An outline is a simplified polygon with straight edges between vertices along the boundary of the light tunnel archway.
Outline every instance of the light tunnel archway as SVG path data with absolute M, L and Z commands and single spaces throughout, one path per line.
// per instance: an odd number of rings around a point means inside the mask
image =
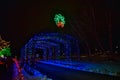
M 39 33 L 41 34 L 36 34 L 22 47 L 21 52 L 21 58 L 31 57 L 31 55 L 34 55 L 37 49 L 43 50 L 42 54 L 43 56 L 43 60 L 59 59 L 58 57 L 62 56 L 63 54 L 65 57 L 65 59 L 70 60 L 71 58 L 71 56 L 75 55 L 79 56 L 80 55 L 80 51 L 79 42 L 78 40 L 71 36 L 66 34 L 56 33 Z

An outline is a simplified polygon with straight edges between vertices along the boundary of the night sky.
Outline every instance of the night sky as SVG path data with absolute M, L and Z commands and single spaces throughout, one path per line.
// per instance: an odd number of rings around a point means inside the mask
M 36 0 L 38 1 L 34 0 L 8 0 L 10 1 L 6 1 L 0 2 L 1 7 L 0 18 L 1 16 L 0 33 L 1 35 L 4 40 L 9 41 L 11 42 L 11 46 L 13 53 L 18 54 L 19 54 L 20 49 L 35 33 L 48 32 L 60 32 L 69 34 L 77 38 L 81 41 L 84 42 L 84 40 L 85 40 L 89 43 L 90 47 L 94 47 L 92 49 L 96 48 L 95 47 L 99 48 L 101 46 L 106 50 L 110 49 L 110 45 L 112 41 L 112 46 L 113 48 L 118 45 L 120 45 L 120 35 L 119 37 L 120 32 L 119 25 L 120 27 L 119 18 L 119 11 L 117 2 L 114 2 L 114 0 Z M 66 24 L 64 29 L 61 29 L 61 30 L 56 27 L 54 20 L 54 16 L 56 13 L 60 13 L 64 15 L 66 19 Z M 73 32 L 73 27 L 78 31 L 75 32 L 74 30 Z M 74 26 L 72 26 L 72 29 L 70 24 L 74 25 Z

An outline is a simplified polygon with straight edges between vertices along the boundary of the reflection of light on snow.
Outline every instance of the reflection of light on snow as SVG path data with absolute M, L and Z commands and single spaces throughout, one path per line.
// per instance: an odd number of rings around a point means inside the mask
M 58 60 L 52 61 L 53 60 L 49 61 L 39 61 L 46 64 L 56 65 L 54 66 L 59 66 L 71 69 L 83 71 L 96 73 L 103 74 L 111 75 L 116 76 L 120 76 L 120 75 L 117 74 L 117 72 L 120 72 L 119 68 L 120 64 L 119 66 L 115 66 L 114 64 L 110 64 L 106 63 L 106 64 L 99 63 L 85 62 L 74 62 L 70 61 L 72 62 L 68 61 L 62 61 Z

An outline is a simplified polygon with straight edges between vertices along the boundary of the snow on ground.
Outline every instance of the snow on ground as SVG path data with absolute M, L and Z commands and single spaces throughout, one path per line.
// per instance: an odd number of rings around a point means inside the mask
M 28 65 L 25 64 L 24 68 L 20 69 L 18 61 L 15 59 L 14 58 L 14 62 L 15 62 L 13 66 L 13 71 L 14 75 L 13 73 L 13 79 L 11 80 L 52 80 L 52 79 L 47 77 L 47 75 L 44 75 L 42 74 L 38 71 L 33 68 L 32 68 Z M 35 74 L 34 75 L 30 75 L 29 73 L 25 71 L 25 68 L 29 69 L 27 70 L 33 70 L 31 71 Z
M 57 66 L 66 67 L 71 69 L 80 70 L 84 71 L 97 73 L 110 75 L 115 76 L 120 76 L 120 64 L 115 62 L 97 62 L 99 63 L 95 62 L 84 62 L 80 61 L 82 62 L 78 61 L 80 62 L 74 61 L 65 61 L 55 60 L 52 60 L 48 61 L 39 61 L 46 64 L 56 65 Z
M 52 79 L 47 77 L 47 75 L 44 75 L 38 71 L 28 65 L 25 64 L 24 69 L 23 68 L 22 72 L 26 80 L 52 80 Z M 30 75 L 28 72 L 28 70 L 31 71 L 32 71 L 33 75 Z M 29 69 L 26 71 L 25 67 L 26 68 Z

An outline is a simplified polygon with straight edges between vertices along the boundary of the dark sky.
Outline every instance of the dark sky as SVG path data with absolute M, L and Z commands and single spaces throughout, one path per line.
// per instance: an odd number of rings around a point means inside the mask
M 78 38 L 82 40 L 86 39 L 85 40 L 91 45 L 89 46 L 94 46 L 94 47 L 101 44 L 105 49 L 109 49 L 110 35 L 109 37 L 110 33 L 112 37 L 112 43 L 116 45 L 112 45 L 115 46 L 118 44 L 120 44 L 120 38 L 119 33 L 120 35 L 119 26 L 119 18 L 118 7 L 117 2 L 114 2 L 114 0 L 41 0 L 26 0 L 8 0 L 10 1 L 5 1 L 1 2 L 1 11 L 0 15 L 1 19 L 0 29 L 0 33 L 3 39 L 7 40 L 5 41 L 10 41 L 11 43 L 12 50 L 16 50 L 13 52 L 18 52 L 21 47 L 36 33 L 47 32 L 54 32 L 59 31 L 55 24 L 53 19 L 55 14 L 58 13 L 59 13 L 63 14 L 66 18 L 66 23 L 65 27 L 62 32 L 65 33 L 72 34 L 71 32 L 75 33 L 74 36 L 76 37 L 77 35 L 77 38 L 79 33 L 82 36 Z M 73 24 L 75 28 L 77 31 L 77 33 L 76 33 L 73 31 L 72 30 L 69 23 Z M 92 11 L 92 10 L 94 10 L 94 17 Z M 109 25 L 110 23 L 111 27 L 110 29 Z M 79 25 L 79 27 L 75 26 L 78 25 Z M 95 36 L 96 38 L 96 39 L 94 38 Z

